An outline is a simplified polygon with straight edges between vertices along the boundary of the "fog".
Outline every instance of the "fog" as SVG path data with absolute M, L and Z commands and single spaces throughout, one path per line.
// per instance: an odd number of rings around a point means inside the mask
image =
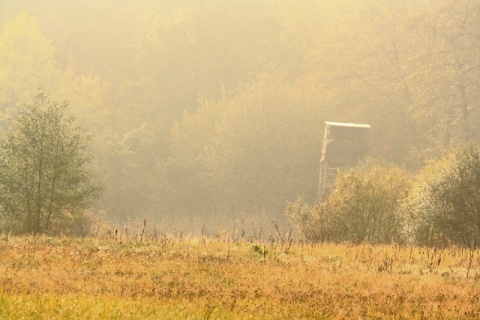
M 316 200 L 321 150 L 325 121 L 370 124 L 368 155 L 404 166 L 413 172 L 421 168 L 425 160 L 457 145 L 479 142 L 480 66 L 480 0 L 388 0 L 384 1 L 294 0 L 265 1 L 195 0 L 170 1 L 0 0 L 0 129 L 5 132 L 16 112 L 33 98 L 40 88 L 55 101 L 69 100 L 71 111 L 83 127 L 95 136 L 90 146 L 98 179 L 106 183 L 107 188 L 92 210 L 103 213 L 107 219 L 121 224 L 148 219 L 149 225 L 165 232 L 226 229 L 235 232 L 244 229 L 269 228 L 275 220 L 288 229 L 283 211 L 286 203 L 301 196 L 311 203 Z

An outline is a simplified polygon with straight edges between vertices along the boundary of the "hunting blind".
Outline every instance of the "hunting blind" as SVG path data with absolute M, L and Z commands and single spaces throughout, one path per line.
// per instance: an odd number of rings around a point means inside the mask
M 322 148 L 320 163 L 320 172 L 318 190 L 318 198 L 319 202 L 325 199 L 333 185 L 338 171 L 356 165 L 359 160 L 365 156 L 368 150 L 368 132 L 371 127 L 367 124 L 361 124 L 334 122 L 325 122 L 326 126 Z

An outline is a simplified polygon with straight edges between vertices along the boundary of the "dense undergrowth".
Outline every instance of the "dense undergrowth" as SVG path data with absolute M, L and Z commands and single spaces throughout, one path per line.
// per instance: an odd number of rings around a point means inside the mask
M 231 240 L 227 236 L 207 238 L 179 238 L 163 236 L 156 239 L 119 240 L 90 238 L 4 237 L 0 244 L 0 318 L 24 319 L 28 318 L 71 319 L 79 318 L 102 319 L 141 319 L 145 318 L 170 319 L 186 318 L 191 319 L 214 318 L 230 319 L 241 318 L 269 319 L 288 318 L 360 318 L 367 319 L 478 318 L 480 314 L 480 251 L 456 247 L 440 248 L 425 248 L 393 245 L 307 244 L 272 238 L 264 242 L 253 239 Z

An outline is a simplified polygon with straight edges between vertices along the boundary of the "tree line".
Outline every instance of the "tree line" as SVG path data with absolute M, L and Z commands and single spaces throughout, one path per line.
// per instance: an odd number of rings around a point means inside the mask
M 263 1 L 232 2 L 224 0 L 159 2 L 150 0 L 120 4 L 114 1 L 71 1 L 67 4 L 53 0 L 46 2 L 4 2 L 0 15 L 0 125 L 5 135 L 17 113 L 32 102 L 40 86 L 55 101 L 68 100 L 79 124 L 94 135 L 89 148 L 93 155 L 92 164 L 107 187 L 94 206 L 94 210 L 105 210 L 111 219 L 119 221 L 147 216 L 163 225 L 201 225 L 207 221 L 223 221 L 230 226 L 233 219 L 269 223 L 272 219 L 284 221 L 284 204 L 300 195 L 310 204 L 315 201 L 324 120 L 367 123 L 372 126 L 370 155 L 416 171 L 425 166 L 425 160 L 463 143 L 478 144 L 479 63 L 480 49 L 478 34 L 480 4 L 479 0 L 401 1 Z

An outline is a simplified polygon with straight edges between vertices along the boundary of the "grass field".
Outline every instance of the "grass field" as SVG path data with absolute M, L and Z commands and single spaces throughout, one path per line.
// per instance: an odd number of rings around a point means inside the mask
M 0 318 L 5 319 L 146 319 L 286 319 L 310 318 L 327 319 L 448 319 L 453 318 L 480 319 L 480 251 L 453 247 L 444 249 L 391 246 L 335 244 L 310 245 L 272 240 L 264 243 L 244 240 L 233 241 L 225 237 L 204 239 L 198 238 L 184 239 L 163 237 L 156 240 L 132 241 L 35 237 L 5 237 L 0 242 Z

